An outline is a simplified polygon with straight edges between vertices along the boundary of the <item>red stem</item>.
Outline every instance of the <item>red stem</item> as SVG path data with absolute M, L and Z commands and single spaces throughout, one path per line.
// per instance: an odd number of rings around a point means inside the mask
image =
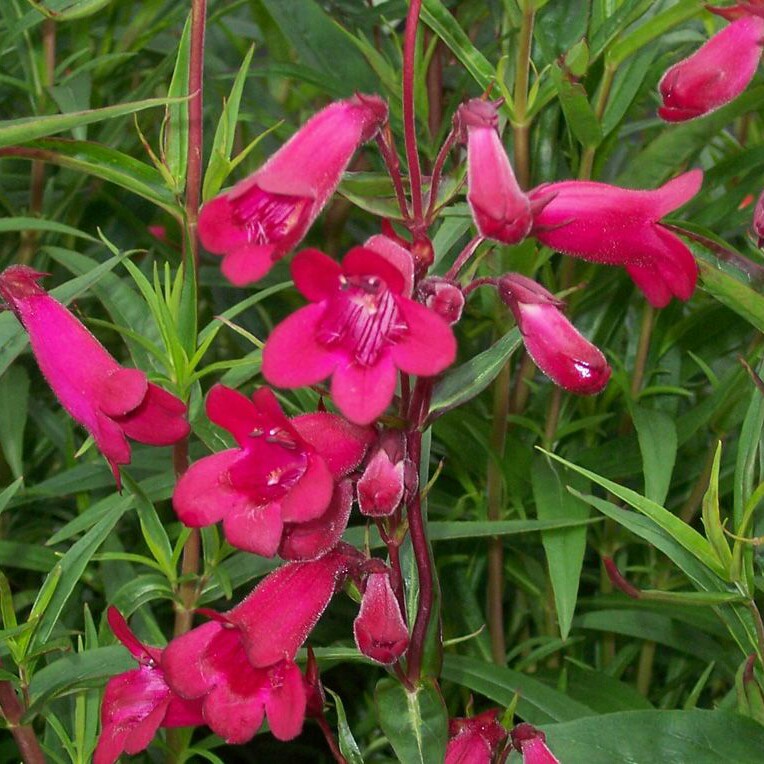
M 440 149 L 433 167 L 431 178 L 430 187 L 428 208 L 425 216 L 427 221 L 431 222 L 433 218 L 437 201 L 437 196 L 442 175 L 442 169 L 447 158 L 456 141 L 457 133 L 453 128 L 449 133 Z
M 482 236 L 478 235 L 472 238 L 457 257 L 453 264 L 444 277 L 447 279 L 455 279 L 462 267 L 467 263 L 483 240 Z
M 190 253 L 196 265 L 198 258 L 198 243 L 197 236 L 198 216 L 201 198 L 202 155 L 203 147 L 203 87 L 204 47 L 206 24 L 206 12 L 207 0 L 192 0 L 191 32 L 189 66 L 188 139 L 186 201 L 185 206 L 188 235 L 185 254 Z
M 317 717 L 317 722 L 326 740 L 328 746 L 335 760 L 339 764 L 347 764 L 347 761 L 340 751 L 332 730 L 324 716 Z
M 19 750 L 22 762 L 26 764 L 45 764 L 45 757 L 31 725 L 20 725 L 24 710 L 11 683 L 7 681 L 0 681 L 0 708 Z
M 397 200 L 403 219 L 407 224 L 410 220 L 410 214 L 401 176 L 399 158 L 389 124 L 386 124 L 384 129 L 379 132 L 376 137 L 377 144 L 384 161 L 393 184 Z
M 406 20 L 403 51 L 403 77 L 402 81 L 403 119 L 405 146 L 408 165 L 413 213 L 413 223 L 416 228 L 421 228 L 424 224 L 421 168 L 418 154 L 414 105 L 414 93 L 416 38 L 422 0 L 411 0 Z

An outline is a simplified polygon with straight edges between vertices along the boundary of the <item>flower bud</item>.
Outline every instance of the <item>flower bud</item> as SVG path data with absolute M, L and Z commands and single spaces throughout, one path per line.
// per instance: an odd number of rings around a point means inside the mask
M 570 392 L 586 395 L 602 392 L 610 377 L 611 371 L 603 354 L 592 344 L 581 335 L 562 313 L 562 303 L 535 281 L 519 274 L 509 273 L 499 278 L 499 295 L 513 313 L 523 338 L 526 349 L 536 365 L 559 386 Z
M 758 246 L 761 247 L 764 243 L 764 190 L 759 197 L 754 210 L 753 221 L 753 229 L 758 239 Z
M 454 718 L 449 721 L 449 741 L 446 753 L 445 764 L 490 764 L 499 748 L 507 737 L 507 732 L 498 720 L 499 709 L 494 708 L 470 718 Z
M 394 512 L 400 503 L 403 496 L 404 486 L 404 463 L 400 461 L 394 464 L 384 450 L 380 448 L 372 457 L 357 484 L 358 502 L 361 513 L 367 516 L 374 517 L 389 516 Z
M 368 576 L 359 614 L 354 622 L 354 635 L 359 651 L 374 661 L 387 665 L 394 663 L 402 656 L 408 647 L 409 635 L 397 600 L 390 584 L 389 575 L 385 573 L 373 573 Z
M 424 298 L 424 304 L 439 315 L 451 325 L 457 323 L 460 319 L 465 302 L 465 298 L 461 289 L 457 284 L 443 278 L 433 277 L 421 282 L 419 286 L 420 293 Z
M 523 723 L 516 726 L 511 732 L 513 746 L 522 753 L 523 764 L 560 764 L 558 760 L 546 746 L 544 733 L 527 723 Z

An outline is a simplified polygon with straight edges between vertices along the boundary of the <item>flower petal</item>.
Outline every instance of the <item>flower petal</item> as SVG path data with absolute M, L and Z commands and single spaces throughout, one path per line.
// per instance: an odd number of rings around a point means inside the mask
M 210 645 L 218 636 L 224 636 L 224 626 L 216 621 L 209 621 L 173 639 L 164 650 L 161 657 L 161 666 L 167 683 L 172 690 L 182 698 L 189 699 L 199 698 L 207 694 L 217 681 L 217 677 L 207 669 L 204 656 Z
M 102 412 L 111 417 L 123 416 L 140 405 L 147 393 L 148 385 L 146 374 L 138 369 L 119 367 L 102 379 L 97 388 L 97 403 Z
M 311 248 L 302 250 L 295 255 L 291 265 L 291 272 L 295 286 L 310 302 L 318 302 L 329 297 L 337 291 L 342 270 L 339 264 L 330 257 L 319 250 Z
M 271 732 L 278 739 L 284 741 L 290 740 L 296 737 L 301 733 L 304 721 L 307 700 L 306 691 L 302 675 L 296 665 L 290 662 L 283 662 L 272 667 L 268 671 L 268 678 L 271 686 L 265 697 L 265 710 Z
M 331 474 L 323 458 L 314 454 L 309 457 L 307 469 L 303 476 L 288 492 L 281 501 L 281 515 L 284 522 L 307 522 L 321 516 L 326 510 L 331 499 L 334 487 L 334 482 Z
M 232 545 L 243 550 L 266 557 L 271 557 L 276 554 L 281 539 L 283 524 L 281 514 L 281 506 L 275 502 L 264 505 L 256 505 L 248 502 L 229 509 L 223 520 L 224 531 L 227 541 Z
M 275 328 L 269 337 L 263 350 L 262 365 L 262 372 L 267 381 L 279 387 L 294 388 L 317 383 L 329 376 L 334 370 L 337 363 L 337 357 L 317 343 L 316 338 L 318 324 L 324 314 L 324 305 L 317 303 L 300 309 L 288 317 Z
M 256 406 L 243 394 L 222 384 L 216 384 L 210 390 L 206 398 L 205 407 L 207 415 L 212 422 L 231 433 L 239 445 L 244 447 L 247 442 L 249 435 L 258 423 L 259 418 Z
M 143 400 L 138 407 L 120 417 L 115 417 L 127 436 L 139 442 L 152 445 L 163 446 L 174 444 L 189 434 L 190 427 L 186 417 L 186 407 L 181 400 L 155 384 L 149 383 Z
M 408 327 L 408 331 L 391 349 L 392 357 L 396 366 L 406 372 L 420 376 L 431 376 L 439 373 L 454 362 L 456 355 L 456 342 L 452 330 L 445 320 L 433 311 L 418 303 L 404 298 L 398 298 L 396 302 Z
M 331 393 L 334 403 L 351 422 L 362 425 L 371 423 L 383 413 L 392 400 L 395 390 L 397 378 L 396 367 L 389 351 L 382 351 L 375 366 L 363 366 L 353 362 L 345 363 L 337 367 L 332 378 Z
M 290 422 L 302 438 L 313 447 L 324 460 L 335 478 L 342 477 L 358 465 L 375 436 L 373 429 L 352 424 L 342 417 L 325 412 L 320 412 L 297 416 Z
M 227 478 L 227 471 L 241 458 L 242 452 L 238 449 L 231 449 L 205 457 L 191 465 L 185 474 L 179 479 L 173 494 L 173 507 L 180 520 L 189 527 L 202 527 L 219 521 L 229 512 L 248 503 L 248 497 L 232 488 Z
M 223 683 L 217 686 L 206 696 L 203 706 L 203 714 L 206 722 L 212 730 L 230 744 L 242 744 L 248 742 L 257 732 L 261 726 L 264 716 L 264 710 L 263 700 L 257 695 L 241 695 L 233 691 L 229 684 Z
M 273 265 L 275 249 L 274 245 L 262 245 L 244 244 L 230 251 L 224 256 L 221 268 L 222 272 L 234 286 L 244 286 L 257 281 L 268 273 Z
M 234 217 L 234 209 L 229 200 L 229 194 L 225 193 L 207 202 L 200 211 L 198 223 L 198 235 L 203 247 L 211 253 L 222 254 L 246 243 L 247 239 L 247 232 Z

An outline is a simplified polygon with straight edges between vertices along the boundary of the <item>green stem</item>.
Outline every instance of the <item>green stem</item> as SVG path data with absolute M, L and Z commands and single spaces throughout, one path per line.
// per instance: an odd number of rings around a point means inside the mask
M 597 121 L 601 124 L 612 87 L 616 71 L 616 66 L 609 63 L 606 63 L 595 107 L 595 114 Z M 590 179 L 592 175 L 593 165 L 597 147 L 595 146 L 587 146 L 582 153 L 579 169 L 579 179 L 583 180 Z
M 519 185 L 523 188 L 528 188 L 531 180 L 530 165 L 530 138 L 529 125 L 526 120 L 527 114 L 531 52 L 535 11 L 530 2 L 526 2 L 523 6 L 523 12 L 519 36 L 513 97 L 515 118 L 513 125 L 514 145 L 514 168 Z
M 655 310 L 649 303 L 645 303 L 643 313 L 639 339 L 631 385 L 631 395 L 632 399 L 636 399 L 641 389 L 644 377 L 646 363 L 649 352 Z

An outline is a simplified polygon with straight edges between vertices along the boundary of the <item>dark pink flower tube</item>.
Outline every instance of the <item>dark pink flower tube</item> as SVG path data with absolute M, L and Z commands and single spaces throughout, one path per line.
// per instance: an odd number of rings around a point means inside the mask
M 449 720 L 449 740 L 446 753 L 445 764 L 491 764 L 496 754 L 507 737 L 507 730 L 498 722 L 499 709 L 491 709 L 473 717 L 465 718 L 456 718 Z
M 317 113 L 255 173 L 204 205 L 200 213 L 198 229 L 200 241 L 208 251 L 223 256 L 222 271 L 233 284 L 242 286 L 257 280 L 267 273 L 274 262 L 284 256 L 300 242 L 336 188 L 347 165 L 360 144 L 372 137 L 387 118 L 387 104 L 378 97 L 358 94 L 349 99 L 333 103 Z
M 518 274 L 507 274 L 499 279 L 498 289 L 501 297 L 511 310 L 522 334 L 525 347 L 536 365 L 559 386 L 570 392 L 587 395 L 599 393 L 606 385 L 612 373 L 603 354 L 579 333 L 562 312 L 563 304 L 544 288 L 533 280 Z
M 744 91 L 756 72 L 761 55 L 761 48 L 764 41 L 764 19 L 754 15 L 745 15 L 731 23 L 712 37 L 691 56 L 679 62 L 666 71 L 658 86 L 664 104 L 658 109 L 659 116 L 667 122 L 680 122 L 690 120 L 707 114 L 730 102 Z
M 561 764 L 547 747 L 544 733 L 526 722 L 516 726 L 511 732 L 511 737 L 513 745 L 522 755 L 523 764 Z
M 297 288 L 312 304 L 297 311 L 276 327 L 267 341 L 263 353 L 263 374 L 271 384 L 289 388 L 314 384 L 332 375 L 331 393 L 335 404 L 348 419 L 359 424 L 368 424 L 383 413 L 394 395 L 398 370 L 421 376 L 432 376 L 444 370 L 455 359 L 456 343 L 451 329 L 440 316 L 406 296 L 406 277 L 399 268 L 376 252 L 364 247 L 356 247 L 347 254 L 340 265 L 318 250 L 302 250 L 292 261 L 292 274 Z
M 173 495 L 173 506 L 180 520 L 190 527 L 205 526 L 222 520 L 226 538 L 233 546 L 264 556 L 273 556 L 281 545 L 285 525 L 309 523 L 320 519 L 329 511 L 335 491 L 335 481 L 357 467 L 373 437 L 373 431 L 349 423 L 340 417 L 329 413 L 305 414 L 290 420 L 283 413 L 272 391 L 267 388 L 258 389 L 250 400 L 240 393 L 220 384 L 210 389 L 205 410 L 212 421 L 230 432 L 238 442 L 238 447 L 203 458 L 192 465 L 179 481 Z M 317 554 L 323 553 L 338 527 L 335 513 L 325 517 L 328 534 L 301 547 L 306 554 L 309 547 Z M 322 531 L 313 524 L 310 533 Z
M 131 451 L 127 438 L 153 445 L 171 445 L 189 434 L 189 426 L 185 418 L 186 407 L 179 399 L 148 381 L 145 372 L 121 366 L 86 328 L 61 304 L 43 290 L 36 282 L 44 275 L 26 266 L 16 264 L 0 274 L 0 294 L 27 331 L 31 347 L 42 373 L 65 410 L 91 433 L 97 445 L 109 463 L 119 484 L 118 466 L 130 463 Z
M 197 726 L 204 723 L 200 702 L 179 697 L 168 685 L 161 667 L 162 649 L 143 645 L 135 636 L 122 616 L 116 608 L 110 607 L 107 614 L 109 624 L 114 634 L 127 648 L 140 665 L 137 669 L 112 677 L 107 684 L 101 707 L 101 720 L 102 728 L 94 754 L 93 764 L 114 764 L 123 753 L 135 754 L 147 748 L 159 727 Z
M 359 613 L 353 624 L 355 640 L 360 652 L 378 663 L 389 665 L 396 662 L 405 652 L 409 643 L 409 634 L 397 600 L 391 586 L 388 573 L 371 573 L 367 579 Z
M 530 201 L 526 194 L 520 189 L 498 133 L 498 104 L 480 99 L 472 99 L 458 108 L 455 118 L 455 123 L 467 145 L 468 189 L 467 199 L 477 228 L 482 236 L 508 244 L 516 244 L 523 240 L 530 232 L 533 220 Z
M 359 508 L 362 514 L 371 517 L 379 517 L 391 515 L 401 503 L 404 493 L 404 471 L 405 467 L 403 459 L 394 463 L 383 448 L 379 448 L 372 456 L 357 483 L 357 489 Z
M 758 246 L 761 247 L 764 243 L 764 190 L 760 195 L 755 206 L 752 224 L 754 232 L 757 238 Z
M 658 223 L 661 218 L 686 203 L 699 191 L 703 176 L 701 170 L 693 170 L 677 177 L 655 190 L 632 190 L 592 181 L 567 181 L 545 184 L 534 189 L 530 195 L 532 201 L 547 201 L 536 213 L 533 234 L 544 244 L 566 254 L 603 264 L 623 266 L 654 307 L 664 307 L 674 295 L 683 300 L 689 299 L 696 284 L 698 268 L 690 250 L 679 238 Z

